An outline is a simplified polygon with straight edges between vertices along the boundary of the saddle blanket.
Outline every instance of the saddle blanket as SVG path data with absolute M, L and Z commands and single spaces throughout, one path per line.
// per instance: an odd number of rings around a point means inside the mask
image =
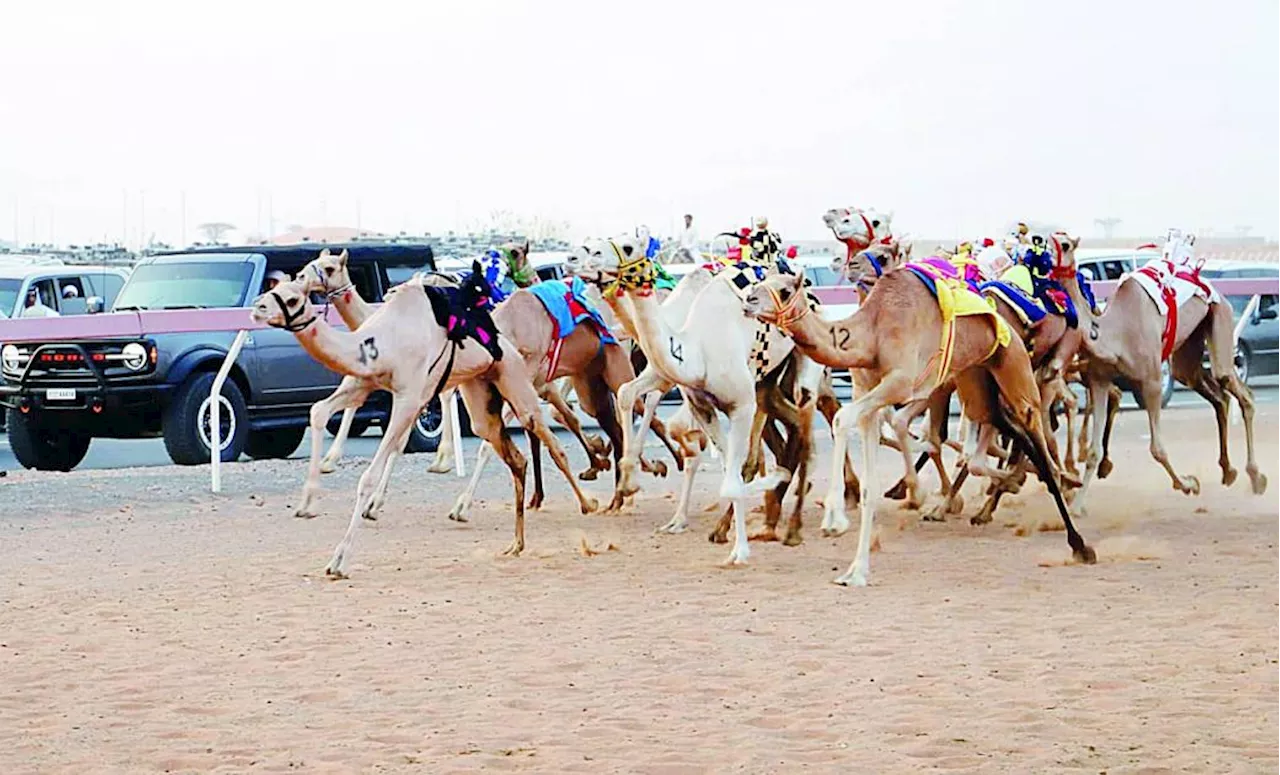
M 935 386 L 941 383 L 949 371 L 954 349 L 955 320 L 959 317 L 973 315 L 987 315 L 995 329 L 995 342 L 992 349 L 993 354 L 997 348 L 1008 346 L 1012 339 L 1012 331 L 987 299 L 972 290 L 968 284 L 960 279 L 957 269 L 944 259 L 907 263 L 904 268 L 917 276 L 926 286 L 937 302 L 943 319 L 942 337 L 937 357 L 940 358 Z
M 1196 277 L 1189 267 L 1178 266 L 1174 271 L 1170 271 L 1170 264 L 1162 258 L 1157 258 L 1145 264 L 1135 272 L 1127 273 L 1121 278 L 1121 283 L 1128 281 L 1137 282 L 1155 303 L 1161 315 L 1166 316 L 1169 312 L 1162 288 L 1163 285 L 1169 285 L 1174 292 L 1176 306 L 1179 308 L 1193 297 L 1197 297 L 1209 304 L 1221 302 L 1221 296 L 1206 280 Z M 1159 280 L 1151 274 L 1158 276 Z
M 1011 307 L 1026 325 L 1033 325 L 1043 319 L 1047 313 L 1042 303 L 1033 294 L 1033 285 L 1030 274 L 1025 265 L 1017 265 L 1011 267 L 1002 274 L 999 279 L 985 282 L 979 285 L 980 292 L 998 297 Z
M 602 344 L 617 344 L 602 316 L 586 297 L 586 286 L 580 277 L 573 277 L 571 285 L 559 280 L 547 280 L 536 284 L 528 288 L 540 301 L 557 326 L 557 339 L 565 339 L 579 322 L 589 319 L 596 325 Z

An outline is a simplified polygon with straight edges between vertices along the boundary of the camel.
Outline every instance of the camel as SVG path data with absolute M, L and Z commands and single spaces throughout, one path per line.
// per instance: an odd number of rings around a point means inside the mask
M 486 316 L 475 311 L 477 301 L 489 291 L 476 266 L 472 281 L 462 289 L 437 288 L 410 281 L 390 291 L 384 304 L 354 332 L 335 330 L 316 312 L 302 283 L 295 280 L 277 286 L 254 300 L 251 316 L 255 322 L 290 331 L 313 358 L 337 372 L 357 378 L 358 384 L 332 405 L 334 411 L 361 403 L 369 391 L 380 389 L 391 392 L 393 404 L 387 428 L 368 469 L 360 476 L 351 520 L 326 569 L 326 576 L 345 579 L 356 532 L 377 485 L 387 480 L 412 423 L 423 407 L 448 388 L 460 389 L 476 431 L 497 450 L 511 472 L 515 491 L 515 537 L 505 553 L 517 557 L 524 549 L 524 491 L 526 462 L 500 421 L 503 402 L 511 403 L 527 432 L 540 438 L 569 482 L 583 515 L 595 510 L 597 504 L 583 493 L 572 477 L 566 456 L 542 418 L 531 378 L 513 345 L 498 333 Z M 311 432 L 316 438 L 332 412 L 324 405 L 311 411 Z
M 1179 476 L 1170 462 L 1161 439 L 1161 361 L 1169 358 L 1173 377 L 1205 398 L 1214 407 L 1218 430 L 1219 458 L 1223 486 L 1230 486 L 1238 476 L 1229 459 L 1227 410 L 1231 396 L 1239 403 L 1245 431 L 1247 455 L 1246 469 L 1253 494 L 1265 494 L 1268 479 L 1257 467 L 1254 446 L 1253 421 L 1255 409 L 1252 391 L 1241 383 L 1233 367 L 1233 322 L 1231 309 L 1187 262 L 1194 239 L 1171 229 L 1162 257 L 1123 278 L 1101 315 L 1093 316 L 1076 279 L 1075 253 L 1080 240 L 1058 231 L 1048 238 L 1055 262 L 1053 271 L 1077 306 L 1084 336 L 1082 368 L 1094 414 L 1083 482 L 1071 503 L 1077 514 L 1086 515 L 1088 490 L 1101 462 L 1100 439 L 1108 425 L 1109 391 L 1117 377 L 1123 377 L 1143 399 L 1150 429 L 1150 454 L 1167 471 L 1174 489 L 1189 495 L 1200 493 L 1200 481 L 1193 475 Z M 1201 366 L 1207 345 L 1211 368 Z
M 649 363 L 638 378 L 618 390 L 619 406 L 632 406 L 637 395 L 655 390 L 663 392 L 678 384 L 700 430 L 725 451 L 725 469 L 719 495 L 731 501 L 733 509 L 734 542 L 726 564 L 746 564 L 750 553 L 745 523 L 747 498 L 778 486 L 781 481 L 790 479 L 790 472 L 775 473 L 747 484 L 743 476 L 756 409 L 756 381 L 779 367 L 792 350 L 786 339 L 743 317 L 742 303 L 725 274 L 714 278 L 695 293 L 687 319 L 680 321 L 669 319 L 652 295 L 656 269 L 635 237 L 627 236 L 610 240 L 590 240 L 581 248 L 579 274 L 607 284 L 605 294 L 622 293 L 631 304 L 630 320 Z M 636 440 L 628 422 L 624 454 L 620 464 L 624 477 L 637 458 Z M 729 416 L 727 444 L 721 445 L 717 410 Z M 673 532 L 682 527 L 670 523 L 665 527 Z M 671 298 L 680 293 L 687 280 L 677 287 Z M 754 370 L 751 361 L 753 349 L 758 363 Z M 754 345 L 760 335 L 761 346 Z
M 817 318 L 804 302 L 800 278 L 779 275 L 765 279 L 745 299 L 748 314 L 773 323 L 790 336 L 803 353 L 828 366 L 849 368 L 855 384 L 856 401 L 837 412 L 833 456 L 833 481 L 838 478 L 854 425 L 860 431 L 863 469 L 862 515 L 857 551 L 850 568 L 834 582 L 845 586 L 865 586 L 868 582 L 876 492 L 875 452 L 878 446 L 880 413 L 888 407 L 925 401 L 946 379 L 955 379 L 969 422 L 1001 428 L 1034 463 L 1051 493 L 1066 528 L 1069 546 L 1078 562 L 1095 563 L 1097 555 L 1077 531 L 1068 512 L 1047 449 L 1030 358 L 1021 346 L 1007 346 L 1012 334 L 1002 333 L 1003 321 L 993 314 L 959 314 L 948 321 L 922 277 L 908 267 L 885 273 L 853 316 L 832 323 Z M 825 505 L 824 526 L 848 529 L 841 499 L 828 496 Z M 952 290 L 943 279 L 933 278 L 939 294 Z
M 356 330 L 375 310 L 354 291 L 348 272 L 346 250 L 335 256 L 325 250 L 299 273 L 298 277 L 308 292 L 322 293 L 334 303 L 350 330 Z M 526 359 L 526 366 L 531 370 L 538 369 L 538 358 L 547 353 L 548 347 L 539 347 L 536 340 L 549 326 L 549 319 L 540 304 L 517 291 L 512 297 L 519 299 L 516 306 L 505 313 L 495 312 L 494 317 L 500 331 L 507 334 Z M 594 479 L 595 470 L 609 470 L 608 447 L 582 431 L 581 425 L 561 394 L 549 385 L 535 378 L 540 397 L 552 404 L 561 421 L 579 440 L 587 451 L 591 466 L 578 477 L 584 480 Z M 591 371 L 575 351 L 584 347 L 590 350 L 590 356 L 606 357 L 617 375 L 613 382 L 626 381 L 628 372 L 615 353 L 571 337 L 564 341 L 569 349 L 561 348 L 560 362 L 564 367 L 561 372 L 581 373 L 579 366 Z M 485 444 L 481 449 L 476 471 L 471 483 L 455 505 L 448 517 L 463 522 L 479 476 L 493 448 Z M 540 455 L 534 455 L 535 491 L 529 508 L 539 508 L 543 499 Z M 344 435 L 340 430 L 325 460 L 319 463 L 319 472 L 327 472 L 325 462 L 340 459 Z M 457 287 L 457 282 L 445 275 L 432 273 L 421 276 L 421 282 L 428 285 Z M 301 516 L 315 516 L 310 507 L 316 489 L 314 484 L 306 490 L 297 513 Z M 371 512 L 365 516 L 372 519 L 382 505 L 385 493 L 379 492 L 371 502 Z M 316 467 L 319 454 L 313 439 L 312 470 Z M 614 415 L 611 404 L 601 410 L 611 419 Z M 517 247 L 505 249 L 523 256 L 523 250 Z M 654 430 L 666 440 L 660 422 Z M 656 473 L 665 474 L 665 467 L 653 467 Z M 317 477 L 311 473 L 308 483 L 318 482 Z M 536 310 L 529 309 L 528 301 L 533 301 Z M 344 411 L 344 425 L 348 415 Z

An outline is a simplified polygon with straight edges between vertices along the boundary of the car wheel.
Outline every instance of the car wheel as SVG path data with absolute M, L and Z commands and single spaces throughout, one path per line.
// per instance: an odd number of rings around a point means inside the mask
M 367 431 L 370 426 L 370 422 L 366 420 L 357 419 L 354 419 L 348 433 L 348 438 L 357 438 L 363 435 Z M 336 437 L 340 429 L 341 424 L 342 414 L 340 413 L 329 419 L 326 424 L 326 428 L 330 435 Z
M 48 429 L 39 427 L 30 415 L 10 409 L 7 424 L 9 442 L 15 457 L 25 468 L 47 471 L 71 471 L 84 459 L 92 438 L 89 434 L 62 429 Z
M 298 448 L 307 429 L 303 426 L 295 428 L 281 428 L 250 432 L 245 447 L 245 452 L 249 457 L 260 460 L 269 459 L 286 459 Z
M 211 458 L 211 390 L 215 375 L 206 372 L 194 375 L 177 392 L 165 413 L 163 421 L 163 435 L 166 449 L 173 462 L 180 465 L 197 465 L 209 462 Z M 238 459 L 244 450 L 248 434 L 247 409 L 242 393 L 233 380 L 227 379 L 219 394 L 219 423 L 221 435 L 220 458 L 222 462 L 230 462 Z
M 442 425 L 443 417 L 440 401 L 438 397 L 425 407 L 416 419 L 411 427 L 405 449 L 406 453 L 434 452 L 439 446 L 443 429 Z
M 1161 407 L 1167 407 L 1170 401 L 1174 391 L 1176 381 L 1172 375 L 1170 363 L 1167 361 L 1161 364 Z
M 1238 343 L 1236 349 L 1234 359 L 1234 366 L 1237 376 L 1242 384 L 1247 384 L 1251 373 L 1251 354 L 1247 345 L 1243 343 Z

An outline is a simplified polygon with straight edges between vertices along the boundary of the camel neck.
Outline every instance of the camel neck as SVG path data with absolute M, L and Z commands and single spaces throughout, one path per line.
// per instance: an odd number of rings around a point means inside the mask
M 350 286 L 333 297 L 332 302 L 349 330 L 354 331 L 368 319 L 375 311 L 372 305 L 365 301 L 355 289 L 354 286 Z
M 627 294 L 634 310 L 633 322 L 638 340 L 650 364 L 671 381 L 681 384 L 691 384 L 702 377 L 699 366 L 699 355 L 694 348 L 686 348 L 684 338 L 679 331 L 672 329 L 662 317 L 660 306 L 652 292 L 642 295 L 637 290 L 627 290 Z
M 302 347 L 317 361 L 339 374 L 361 378 L 373 377 L 374 371 L 368 366 L 369 358 L 362 346 L 359 335 L 334 329 L 320 316 L 313 323 L 295 334 Z
M 874 346 L 875 337 L 871 324 L 871 313 L 865 303 L 849 317 L 833 322 L 825 320 L 818 312 L 809 312 L 790 326 L 790 334 L 797 347 L 809 358 L 828 367 L 859 369 L 872 368 L 876 362 Z
M 1114 362 L 1117 356 L 1113 349 L 1116 338 L 1111 330 L 1115 325 L 1117 318 L 1114 311 L 1114 304 L 1109 304 L 1102 314 L 1095 316 L 1080 286 L 1076 272 L 1058 279 L 1076 309 L 1079 327 L 1082 333 L 1082 347 L 1091 358 L 1106 362 Z M 1117 295 L 1113 293 L 1112 299 Z

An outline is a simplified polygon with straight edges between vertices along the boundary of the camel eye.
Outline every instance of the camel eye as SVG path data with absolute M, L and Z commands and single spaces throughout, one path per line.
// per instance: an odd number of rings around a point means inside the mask
M 300 298 L 294 297 L 287 302 L 287 306 L 291 308 L 296 308 L 300 302 Z
M 792 292 L 788 289 L 783 288 L 780 292 L 780 298 L 785 301 L 790 298 Z

